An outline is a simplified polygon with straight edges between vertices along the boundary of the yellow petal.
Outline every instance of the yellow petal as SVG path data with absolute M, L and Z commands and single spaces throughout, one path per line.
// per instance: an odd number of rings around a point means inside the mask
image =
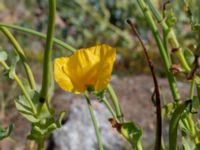
M 98 65 L 99 61 L 99 57 L 98 57 L 94 55 L 89 51 L 83 50 L 77 50 L 73 55 L 69 57 L 69 60 L 64 69 L 64 71 L 68 72 L 68 75 L 71 79 L 73 83 L 74 89 L 75 90 L 70 92 L 76 92 L 74 91 L 80 92 L 80 93 L 85 91 L 89 85 L 94 85 L 97 79 L 97 72 L 98 74 L 96 67 Z
M 106 88 L 108 83 L 109 83 L 113 67 L 114 62 L 116 55 L 116 49 L 111 47 L 108 45 L 103 44 L 101 45 L 100 46 L 100 59 L 101 59 L 99 64 L 99 68 L 98 79 L 95 85 L 95 90 L 98 91 L 102 90 Z M 95 53 L 98 53 L 96 49 Z
M 69 91 L 73 89 L 73 85 L 70 78 L 68 77 L 64 71 L 64 67 L 68 61 L 69 59 L 66 57 L 63 57 L 55 59 L 54 64 L 54 78 L 55 80 L 63 90 L 68 91 L 69 89 Z
M 89 86 L 93 86 L 96 91 L 102 90 L 102 89 L 106 88 L 107 85 L 110 79 L 111 74 L 115 57 L 116 53 L 116 49 L 109 46 L 105 44 L 101 44 L 103 45 L 98 45 L 93 47 L 81 49 L 76 51 L 72 56 L 68 57 L 59 58 L 55 60 L 54 69 L 54 77 L 59 86 L 66 91 L 72 92 L 75 93 L 81 93 L 85 91 L 86 91 Z

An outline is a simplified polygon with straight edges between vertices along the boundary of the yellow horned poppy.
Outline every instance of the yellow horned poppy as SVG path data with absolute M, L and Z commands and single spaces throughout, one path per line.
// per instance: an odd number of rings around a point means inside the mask
M 95 90 L 96 91 L 100 91 L 106 88 L 107 85 L 110 79 L 111 74 L 115 57 L 116 55 L 116 49 L 111 47 L 110 46 L 105 44 L 101 44 L 93 47 L 80 49 L 75 52 L 74 54 L 68 57 L 63 57 L 55 59 L 54 66 L 54 76 L 55 80 L 61 88 L 67 91 L 75 93 L 81 93 L 85 91 L 89 88 L 91 88 Z

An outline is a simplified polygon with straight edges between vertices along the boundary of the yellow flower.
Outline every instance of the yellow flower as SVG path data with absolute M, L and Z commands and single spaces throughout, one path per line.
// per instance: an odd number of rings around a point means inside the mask
M 105 89 L 110 79 L 115 58 L 116 54 L 116 49 L 111 47 L 110 46 L 105 44 L 101 44 L 101 45 L 94 46 L 89 48 L 85 48 L 77 50 L 74 54 L 68 57 L 63 57 L 55 59 L 54 66 L 54 76 L 55 80 L 62 89 L 66 91 L 76 93 L 76 94 L 84 92 L 89 88 L 92 88 L 96 91 L 100 91 L 104 89 Z

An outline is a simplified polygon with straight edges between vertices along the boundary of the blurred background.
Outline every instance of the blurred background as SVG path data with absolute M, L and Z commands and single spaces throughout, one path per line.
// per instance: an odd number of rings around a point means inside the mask
M 139 31 L 146 43 L 154 60 L 160 62 L 159 58 L 156 56 L 157 51 L 154 40 L 148 27 L 144 19 L 141 11 L 137 5 L 137 1 L 133 1 L 125 0 L 121 1 L 115 0 L 75 0 L 71 1 L 57 0 L 57 5 L 56 28 L 55 36 L 60 39 L 76 48 L 87 47 L 100 43 L 107 43 L 117 48 L 118 52 L 118 55 L 115 67 L 115 73 L 123 75 L 127 75 L 130 73 L 135 73 L 148 72 L 148 68 L 145 67 L 145 61 L 143 61 L 143 53 L 135 37 L 132 37 L 129 27 L 126 22 L 126 19 L 130 18 L 135 21 Z M 15 24 L 42 32 L 46 33 L 47 26 L 48 0 L 18 0 L 14 1 L 10 0 L 0 0 L 0 21 L 6 23 L 11 24 Z M 175 0 L 167 5 L 166 11 L 170 14 L 172 10 L 175 12 L 177 21 L 175 28 L 180 42 L 184 48 L 192 46 L 195 42 L 195 35 L 191 30 L 190 21 L 185 12 L 183 2 L 179 0 Z M 30 59 L 40 61 L 42 60 L 42 54 L 44 45 L 44 41 L 32 36 L 13 31 L 13 32 L 23 47 L 27 55 L 31 55 Z M 67 55 L 68 51 L 56 46 L 54 48 L 54 56 L 63 55 Z M 164 2 L 157 0 L 153 0 L 153 3 L 161 10 Z M 7 48 L 9 48 L 5 40 L 1 35 L 1 47 L 7 45 Z M 193 7 L 192 12 L 197 13 L 197 7 Z M 162 76 L 162 66 L 157 66 L 161 74 Z M 194 6 L 199 0 L 191 2 Z
M 116 90 L 122 105 L 125 116 L 129 119 L 135 121 L 144 128 L 145 133 L 144 138 L 146 147 L 151 147 L 153 139 L 149 139 L 149 136 L 154 136 L 155 125 L 154 127 L 155 120 L 154 107 L 150 100 L 153 86 L 152 80 L 149 74 L 149 69 L 144 58 L 143 51 L 136 38 L 132 36 L 130 29 L 125 20 L 131 18 L 135 23 L 149 51 L 150 56 L 153 61 L 157 73 L 160 78 L 160 83 L 163 88 L 163 98 L 170 99 L 171 95 L 168 89 L 168 85 L 164 78 L 165 76 L 160 57 L 154 40 L 136 0 L 74 0 L 70 1 L 64 0 L 57 0 L 57 9 L 55 37 L 67 43 L 76 49 L 84 47 L 88 47 L 100 43 L 106 43 L 117 48 L 117 56 L 112 77 L 111 82 Z M 33 29 L 45 33 L 47 29 L 48 0 L 0 0 L 0 22 L 9 24 L 13 24 Z M 17 128 L 14 132 L 14 143 L 21 147 L 25 139 L 25 135 L 29 128 L 25 120 L 19 116 L 14 107 L 13 98 L 18 95 L 18 91 L 14 82 L 6 80 L 2 74 L 0 87 L 1 109 L 0 120 L 3 125 L 11 121 L 15 122 L 17 126 L 25 125 L 28 128 Z M 178 36 L 178 40 L 184 49 L 188 48 L 193 51 L 195 48 L 198 37 L 194 32 L 190 25 L 191 21 L 187 16 L 182 0 L 175 0 L 167 5 L 166 11 L 169 14 L 173 11 L 176 18 L 175 31 Z M 41 82 L 42 68 L 43 53 L 45 41 L 37 37 L 12 30 L 10 30 L 22 46 L 27 56 L 39 87 Z M 69 93 L 65 93 L 57 87 L 53 102 L 54 107 L 60 109 L 68 109 L 73 100 L 78 97 L 69 97 Z M 13 48 L 9 43 L 2 33 L 0 33 L 0 48 L 8 50 L 12 56 Z M 70 55 L 71 53 L 67 50 L 55 45 L 53 53 L 54 58 L 60 56 Z M 193 14 L 198 14 L 198 8 L 199 0 L 191 2 Z M 153 2 L 160 11 L 163 11 L 163 1 L 153 0 Z M 187 87 L 182 81 L 179 85 L 182 93 L 187 95 Z M 20 64 L 17 69 L 17 73 L 23 76 L 24 72 Z M 198 22 L 200 18 L 194 16 L 193 20 Z M 23 141 L 19 140 L 23 137 Z M 63 105 L 63 98 L 65 102 Z

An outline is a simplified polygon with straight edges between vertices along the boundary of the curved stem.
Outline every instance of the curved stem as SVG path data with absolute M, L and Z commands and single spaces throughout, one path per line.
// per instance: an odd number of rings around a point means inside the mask
M 103 145 L 102 140 L 100 135 L 99 130 L 96 119 L 95 118 L 94 111 L 91 104 L 88 94 L 89 93 L 85 93 L 84 95 L 86 99 L 88 105 L 88 109 L 89 109 L 92 121 L 94 126 L 97 139 L 98 143 L 98 146 L 99 150 L 103 150 Z
M 17 83 L 25 97 L 27 101 L 31 107 L 32 110 L 35 115 L 36 115 L 37 112 L 35 107 L 27 91 L 26 90 L 26 89 L 17 75 L 14 75 L 14 79 Z M 8 65 L 3 61 L 0 61 L 0 64 L 7 70 L 9 70 L 10 69 Z
M 33 35 L 34 35 L 41 38 L 46 39 L 46 35 L 40 32 L 30 29 L 23 27 L 22 27 L 15 25 L 3 24 L 5 23 L 0 23 L 0 27 L 5 27 L 17 30 L 18 31 L 26 33 Z M 62 41 L 58 39 L 54 38 L 53 39 L 54 43 L 55 43 L 64 48 L 67 49 L 72 52 L 75 52 L 76 49 Z
M 4 27 L 0 27 L 0 29 L 7 37 L 13 45 L 22 62 L 24 66 L 26 73 L 28 77 L 28 80 L 32 89 L 36 89 L 35 80 L 32 72 L 26 60 L 26 57 L 21 47 L 13 35 Z
M 116 94 L 113 89 L 111 85 L 109 84 L 107 87 L 107 89 L 111 98 L 113 104 L 115 108 L 115 110 L 117 117 L 120 122 L 123 122 L 123 116 L 119 102 L 119 101 Z
M 188 74 L 191 70 L 190 66 L 188 64 L 185 59 L 185 57 L 184 57 L 182 48 L 179 48 L 176 53 L 177 58 L 178 58 L 181 65 L 185 70 Z
M 168 57 L 165 48 L 163 44 L 157 27 L 148 9 L 148 8 L 145 3 L 144 0 L 137 0 L 138 3 L 141 9 L 142 10 L 146 20 L 150 27 L 159 49 L 161 57 L 163 61 L 165 72 L 167 76 L 170 87 L 174 100 L 176 101 L 180 100 L 180 94 L 179 94 L 177 86 L 175 77 L 172 74 L 169 69 L 171 64 L 170 63 L 168 59 Z
M 52 56 L 53 38 L 55 22 L 56 4 L 56 0 L 49 0 L 49 7 L 48 24 L 48 28 L 46 42 L 45 50 L 44 55 L 43 69 L 42 86 L 40 94 L 43 99 L 47 102 L 48 94 L 48 90 L 50 86 L 52 78 Z

